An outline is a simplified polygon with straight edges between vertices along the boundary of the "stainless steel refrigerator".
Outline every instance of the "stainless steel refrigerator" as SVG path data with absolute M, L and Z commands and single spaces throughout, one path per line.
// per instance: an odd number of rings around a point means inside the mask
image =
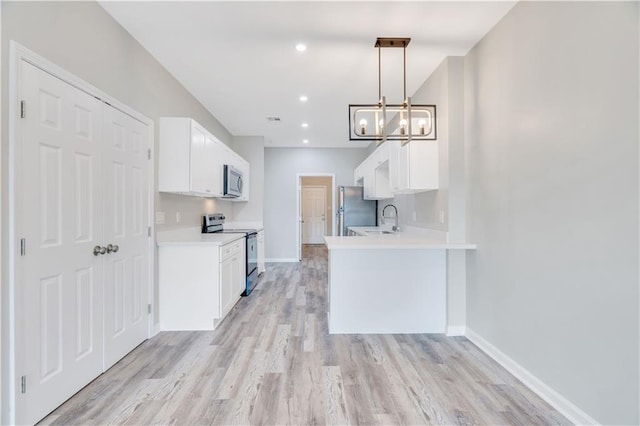
M 338 236 L 348 236 L 348 227 L 353 226 L 377 226 L 377 201 L 373 200 L 364 200 L 363 193 L 363 187 L 357 186 L 338 186 L 338 207 L 336 215 L 337 216 Z

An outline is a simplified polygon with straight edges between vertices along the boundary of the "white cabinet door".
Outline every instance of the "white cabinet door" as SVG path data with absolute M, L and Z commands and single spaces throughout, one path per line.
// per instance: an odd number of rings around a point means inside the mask
M 246 287 L 246 276 L 244 250 L 243 250 L 232 258 L 234 275 L 232 280 L 233 284 L 233 301 L 234 305 L 238 297 L 245 291 Z
M 234 296 L 234 279 L 236 279 L 237 272 L 233 256 L 222 261 L 220 265 L 220 304 L 221 316 L 224 317 L 233 306 L 237 297 Z
M 394 153 L 390 155 L 396 155 L 397 162 L 394 163 L 390 161 L 390 174 L 392 181 L 393 192 L 400 193 L 413 193 L 438 189 L 439 185 L 439 172 L 438 145 L 436 141 L 413 141 L 403 146 L 398 145 L 392 146 Z
M 214 139 L 210 136 L 206 130 L 192 121 L 191 134 L 191 143 L 190 192 L 197 194 L 208 196 L 212 196 L 214 192 L 215 170 L 215 162 L 217 161 L 216 144 Z

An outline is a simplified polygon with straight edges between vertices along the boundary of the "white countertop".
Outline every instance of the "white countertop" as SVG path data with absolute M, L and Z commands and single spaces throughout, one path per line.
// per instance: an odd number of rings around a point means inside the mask
M 388 230 L 388 227 L 349 227 L 359 236 L 331 237 L 325 237 L 325 243 L 330 250 L 339 249 L 475 249 L 477 245 L 462 241 L 449 241 L 446 232 L 431 230 L 421 230 L 414 228 L 401 232 L 388 234 L 382 234 L 370 233 L 371 231 L 376 232 Z
M 184 228 L 186 229 L 170 230 L 171 231 L 158 232 L 156 240 L 158 246 L 181 245 L 223 245 L 242 238 L 246 235 L 239 233 L 220 233 L 202 234 L 200 228 Z

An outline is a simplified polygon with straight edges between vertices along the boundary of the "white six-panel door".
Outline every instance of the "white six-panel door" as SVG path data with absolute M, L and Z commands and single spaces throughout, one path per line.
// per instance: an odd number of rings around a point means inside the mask
M 108 252 L 104 257 L 104 289 L 105 371 L 144 340 L 148 333 L 147 309 L 148 299 L 148 188 L 147 178 L 148 144 L 147 126 L 106 104 L 104 110 L 103 149 L 104 203 L 103 240 Z
M 302 186 L 302 244 L 321 244 L 324 242 L 323 238 L 325 234 L 326 187 L 322 186 Z
M 16 359 L 25 364 L 18 370 L 25 376 L 26 394 L 22 395 L 22 421 L 33 424 L 102 372 L 103 357 L 102 312 L 102 294 L 103 272 L 101 259 L 93 254 L 93 248 L 102 242 L 102 195 L 100 158 L 102 131 L 102 103 L 27 63 L 22 64 L 22 94 L 29 112 L 22 121 L 22 156 L 19 167 L 22 183 L 20 210 L 26 254 L 23 258 L 22 300 L 18 300 L 18 312 L 25 326 L 19 337 L 24 339 L 22 355 Z
M 16 196 L 18 232 L 25 242 L 25 254 L 19 258 L 17 266 L 21 280 L 17 283 L 16 366 L 18 379 L 24 376 L 26 388 L 17 392 L 17 422 L 35 423 L 79 390 L 145 339 L 148 334 L 147 310 L 149 277 L 148 214 L 148 193 L 147 126 L 78 89 L 23 61 L 21 65 L 21 97 L 26 103 L 26 116 L 20 120 L 20 156 L 15 167 L 20 183 Z M 119 249 L 101 252 L 110 245 Z

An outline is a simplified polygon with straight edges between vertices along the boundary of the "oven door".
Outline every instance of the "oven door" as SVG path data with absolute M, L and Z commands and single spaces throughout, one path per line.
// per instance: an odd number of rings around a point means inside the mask
M 247 245 L 246 247 L 247 265 L 247 275 L 249 276 L 253 271 L 257 269 L 257 233 L 253 233 L 246 236 Z
M 230 165 L 225 164 L 224 169 L 223 196 L 231 198 L 238 197 L 242 196 L 243 184 L 243 179 L 242 172 L 238 169 Z
M 258 281 L 257 260 L 257 233 L 251 233 L 246 236 L 246 288 L 242 296 L 248 296 L 256 285 Z

